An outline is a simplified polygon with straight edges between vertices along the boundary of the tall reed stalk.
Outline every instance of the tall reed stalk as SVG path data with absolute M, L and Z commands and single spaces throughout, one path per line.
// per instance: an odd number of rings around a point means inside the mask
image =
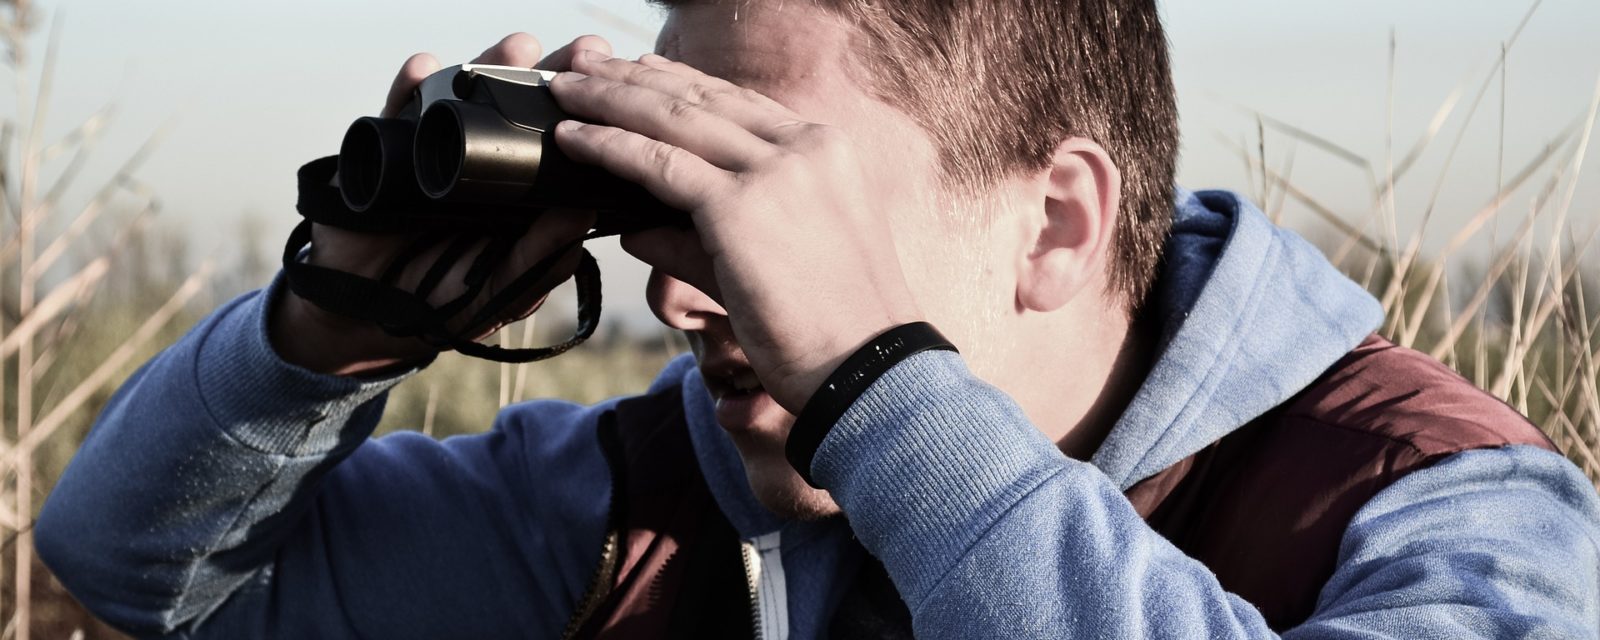
M 1323 244 L 1328 257 L 1379 297 L 1387 313 L 1384 335 L 1434 356 L 1526 414 L 1600 487 L 1600 276 L 1591 260 L 1600 216 L 1579 209 L 1575 199 L 1600 109 L 1600 86 L 1587 105 L 1574 105 L 1574 119 L 1548 130 L 1548 143 L 1525 157 L 1506 157 L 1507 62 L 1541 3 L 1534 0 L 1488 70 L 1445 95 L 1427 126 L 1409 146 L 1396 146 L 1392 123 L 1385 126 L 1383 157 L 1372 159 L 1285 117 L 1248 110 L 1254 141 L 1222 137 L 1245 164 L 1246 188 L 1276 222 L 1303 228 L 1314 222 L 1333 231 Z M 158 131 L 99 184 L 80 184 L 81 173 L 115 112 L 109 105 L 55 137 L 47 130 L 61 21 L 49 35 L 36 72 L 27 44 L 44 21 L 33 0 L 0 0 L 0 37 L 13 78 L 17 113 L 0 121 L 0 588 L 0 640 L 114 635 L 83 618 L 53 618 L 46 603 L 64 601 L 38 569 L 29 533 L 42 488 L 54 482 L 55 452 L 75 450 L 93 415 L 136 360 L 173 337 L 186 305 L 207 289 L 211 271 L 207 264 L 178 278 L 118 287 L 118 277 L 146 270 L 142 228 L 161 208 L 160 199 L 134 176 L 162 137 Z M 484 429 L 501 406 L 531 397 L 560 397 L 586 402 L 645 389 L 655 370 L 686 347 L 676 333 L 663 339 L 601 339 L 552 361 L 530 366 L 503 366 L 447 356 L 392 394 L 383 429 L 418 428 L 440 436 Z M 1498 101 L 1500 146 L 1495 182 L 1478 208 L 1450 218 L 1461 222 L 1440 229 L 1445 180 L 1459 164 L 1463 141 Z M 1343 213 L 1298 182 L 1294 171 L 1311 154 L 1326 155 L 1352 167 L 1366 182 L 1365 209 Z M 548 316 L 537 327 L 530 321 L 502 332 L 506 346 L 527 346 L 562 334 Z M 654 32 L 585 3 L 590 19 L 650 42 Z M 1390 38 L 1389 113 L 1404 40 Z M 1439 152 L 1442 168 L 1429 180 L 1420 177 L 1424 158 Z M 1469 251 L 1488 232 L 1487 253 Z M 73 205 L 69 193 L 91 193 L 85 203 Z
M 1600 309 L 1596 309 L 1585 273 L 1600 226 L 1597 212 L 1573 210 L 1600 109 L 1600 78 L 1592 97 L 1567 126 L 1556 128 L 1543 148 L 1511 165 L 1521 167 L 1507 179 L 1505 154 L 1506 62 L 1543 0 L 1535 0 L 1502 46 L 1497 60 L 1477 84 L 1463 114 L 1457 109 L 1474 84 L 1466 81 L 1443 99 L 1426 131 L 1396 161 L 1390 124 L 1384 158 L 1375 161 L 1300 126 L 1245 108 L 1260 125 L 1256 146 L 1221 137 L 1244 161 L 1247 176 L 1260 176 L 1259 198 L 1277 220 L 1285 198 L 1303 206 L 1314 218 L 1335 230 L 1328 255 L 1379 297 L 1388 318 L 1381 332 L 1398 344 L 1422 350 L 1452 366 L 1529 417 L 1600 487 L 1600 339 Z M 1445 186 L 1488 97 L 1498 87 L 1500 108 L 1498 168 L 1494 192 L 1452 232 L 1432 227 Z M 1352 220 L 1300 187 L 1291 176 L 1295 145 L 1303 145 L 1347 164 L 1368 178 L 1371 209 Z M 1419 185 L 1422 206 L 1411 210 L 1398 204 L 1397 193 L 1415 183 L 1414 172 L 1450 124 L 1456 127 L 1441 158 L 1442 168 L 1429 184 Z M 1486 267 L 1471 275 L 1477 257 L 1465 250 L 1486 229 L 1497 229 L 1509 222 L 1515 230 L 1509 239 L 1491 238 Z M 1274 169 L 1266 154 L 1268 130 L 1289 140 L 1290 151 L 1281 169 Z M 1398 40 L 1391 37 L 1388 106 L 1393 111 Z M 1450 274 L 1473 277 L 1457 283 L 1470 293 L 1462 302 L 1451 301 Z M 1438 237 L 1447 238 L 1436 255 L 1424 255 L 1423 241 Z M 1415 213 L 1416 228 L 1402 232 L 1401 213 Z
M 77 346 L 69 339 L 80 327 L 97 322 L 86 315 L 125 246 L 146 218 L 159 209 L 159 203 L 133 174 L 154 146 L 155 136 L 94 191 L 94 196 L 81 206 L 69 207 L 67 198 L 76 188 L 86 162 L 92 157 L 113 110 L 104 108 L 53 139 L 47 133 L 60 37 L 59 19 L 49 36 L 37 77 L 32 74 L 29 38 L 42 19 L 32 0 L 0 0 L 0 30 L 14 82 L 17 117 L 0 122 L 0 403 L 10 396 L 10 405 L 0 404 L 0 534 L 10 554 L 9 588 L 0 592 L 0 614 L 5 621 L 0 638 L 30 640 L 35 630 L 36 577 L 31 532 L 39 497 L 36 455 L 65 425 L 83 420 L 90 401 L 122 372 L 139 349 L 158 333 L 208 281 L 210 267 L 203 265 L 84 375 L 68 379 L 47 375 Z M 131 206 L 137 213 L 113 222 L 105 220 L 109 208 Z M 110 239 L 96 242 L 92 227 L 116 227 Z

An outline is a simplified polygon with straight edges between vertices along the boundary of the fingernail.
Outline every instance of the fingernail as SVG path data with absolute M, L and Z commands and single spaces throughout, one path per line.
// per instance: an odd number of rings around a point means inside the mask
M 597 51 L 591 50 L 584 50 L 579 55 L 579 57 L 588 62 L 601 62 L 609 59 L 609 57 Z
M 585 124 L 574 120 L 564 120 L 557 124 L 557 132 L 565 134 L 570 134 L 580 130 L 586 126 Z
M 558 73 L 552 82 L 555 83 L 568 83 L 581 81 L 589 77 L 585 74 L 570 71 Z

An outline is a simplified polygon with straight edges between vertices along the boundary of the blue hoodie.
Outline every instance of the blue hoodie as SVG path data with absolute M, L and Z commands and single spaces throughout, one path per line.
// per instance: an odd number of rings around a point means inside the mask
M 282 637 L 448 638 L 558 637 L 594 572 L 609 507 L 610 477 L 592 429 L 607 407 L 543 401 L 508 407 L 489 432 L 437 441 L 409 432 L 369 440 L 395 379 L 366 381 L 315 374 L 280 361 L 267 342 L 266 320 L 279 284 L 225 306 L 137 373 L 114 397 L 44 507 L 36 532 L 39 553 L 74 595 L 105 619 L 142 636 L 235 638 Z M 734 448 L 714 420 L 711 399 L 689 357 L 671 362 L 653 386 L 681 385 L 692 442 L 714 496 L 759 566 L 759 621 L 766 637 L 819 638 L 846 577 L 868 552 L 881 560 L 911 611 L 919 638 L 1272 637 L 1259 613 L 1146 525 L 1120 493 L 1287 400 L 1367 336 L 1382 320 L 1377 303 L 1309 246 L 1230 193 L 1180 193 L 1163 286 L 1153 303 L 1165 319 L 1162 354 L 1140 391 L 1090 463 L 1069 459 L 1039 432 L 1007 396 L 971 375 L 955 353 L 922 353 L 894 367 L 856 402 L 821 445 L 812 470 L 850 519 L 785 522 L 755 501 Z M 1359 511 L 1345 532 L 1337 567 L 1310 619 L 1286 638 L 1595 637 L 1600 634 L 1600 510 L 1594 488 L 1570 462 L 1542 449 L 1511 447 L 1460 453 L 1399 480 Z

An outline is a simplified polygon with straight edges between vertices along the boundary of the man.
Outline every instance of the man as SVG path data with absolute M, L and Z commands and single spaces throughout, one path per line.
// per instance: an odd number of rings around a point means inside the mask
M 106 619 L 140 635 L 226 637 L 1075 637 L 1591 637 L 1600 631 L 1600 513 L 1592 486 L 1529 423 L 1438 365 L 1370 335 L 1381 320 L 1377 304 L 1308 246 L 1229 193 L 1171 191 L 1177 131 L 1165 46 L 1154 3 L 1136 0 L 675 1 L 654 57 L 614 60 L 602 40 L 582 38 L 536 64 L 565 72 L 551 89 L 565 110 L 594 125 L 563 124 L 556 137 L 565 153 L 637 183 L 693 218 L 696 227 L 627 236 L 624 248 L 654 267 L 648 297 L 659 319 L 689 335 L 696 357 L 673 362 L 645 395 L 588 408 L 544 401 L 506 409 L 490 433 L 438 442 L 410 433 L 368 441 L 386 390 L 431 357 L 428 349 L 317 310 L 276 285 L 227 305 L 139 373 L 118 393 L 49 501 L 38 525 L 39 551 L 72 592 Z M 307 260 L 368 274 L 395 248 L 383 239 L 319 228 Z M 590 224 L 581 212 L 543 218 L 507 270 L 539 261 Z M 906 353 L 889 336 L 927 320 L 962 350 Z M 516 35 L 485 53 L 484 62 L 532 66 L 538 46 Z M 389 109 L 438 63 L 419 55 L 400 73 Z

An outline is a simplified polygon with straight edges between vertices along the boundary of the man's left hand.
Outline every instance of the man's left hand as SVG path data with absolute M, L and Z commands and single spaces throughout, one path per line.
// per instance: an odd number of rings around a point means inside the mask
M 890 230 L 887 198 L 867 182 L 852 141 L 837 127 L 809 122 L 772 99 L 659 56 L 647 55 L 636 62 L 589 53 L 574 60 L 573 71 L 557 76 L 551 88 L 559 104 L 572 115 L 599 124 L 561 123 L 556 142 L 573 159 L 598 166 L 644 187 L 667 205 L 691 213 L 695 230 L 655 230 L 624 239 L 626 250 L 655 267 L 705 292 L 727 310 L 732 329 L 762 385 L 782 407 L 796 415 L 823 381 L 849 354 L 888 328 L 923 319 L 903 275 Z

